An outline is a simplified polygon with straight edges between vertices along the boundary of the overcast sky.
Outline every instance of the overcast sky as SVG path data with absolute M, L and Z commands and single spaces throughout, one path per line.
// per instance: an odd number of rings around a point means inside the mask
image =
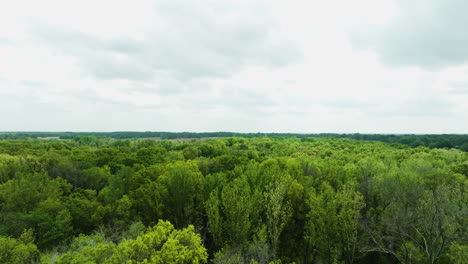
M 86 0 L 74 1 L 30 0 L 0 1 L 0 131 L 197 131 L 277 132 L 400 133 L 468 133 L 468 0 L 318 0 L 298 1 L 222 0 L 180 1 L 174 0 L 152 1 Z

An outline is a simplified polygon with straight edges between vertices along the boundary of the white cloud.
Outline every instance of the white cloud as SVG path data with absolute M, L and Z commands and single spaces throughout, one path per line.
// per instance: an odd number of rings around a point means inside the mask
M 0 2 L 0 130 L 55 130 L 98 131 L 129 130 L 279 132 L 467 133 L 468 125 L 460 120 L 468 120 L 468 65 L 462 57 L 455 59 L 442 48 L 433 56 L 427 57 L 423 51 L 412 53 L 413 46 L 403 46 L 408 40 L 398 40 L 396 30 L 414 30 L 414 40 L 424 33 L 423 28 L 414 26 L 404 29 L 408 16 L 424 13 L 417 21 L 433 21 L 443 27 L 460 21 L 454 18 L 433 13 L 430 4 L 421 10 L 391 0 L 323 1 L 195 1 L 90 1 L 68 2 L 51 0 L 41 1 Z M 422 65 L 430 57 L 436 68 Z M 448 41 L 452 40 L 450 32 L 441 31 Z M 369 35 L 376 27 L 383 31 L 379 34 Z M 441 1 L 432 0 L 431 4 L 445 6 Z M 446 43 L 446 49 L 454 48 L 455 43 Z M 357 43 L 366 49 L 356 49 Z
M 410 1 L 396 0 L 397 16 L 383 24 L 370 25 L 354 29 L 352 35 L 356 48 L 371 48 L 377 50 L 382 60 L 392 66 L 404 66 L 413 65 L 428 69 L 435 70 L 450 66 L 468 64 L 468 51 L 466 47 L 468 43 L 468 36 L 465 32 L 468 21 L 466 14 L 468 2 L 461 0 L 416 0 Z

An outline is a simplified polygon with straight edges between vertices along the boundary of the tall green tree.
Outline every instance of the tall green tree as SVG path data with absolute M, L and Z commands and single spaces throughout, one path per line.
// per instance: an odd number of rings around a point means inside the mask
M 360 217 L 360 210 L 364 207 L 362 195 L 350 186 L 346 186 L 336 192 L 328 183 L 324 182 L 317 191 L 311 190 L 308 201 L 310 211 L 307 216 L 308 220 L 306 224 L 306 238 L 315 249 L 320 259 L 325 262 L 330 264 L 334 263 L 340 259 L 344 259 L 348 263 L 353 263 L 355 259 L 355 255 L 358 249 L 358 225 Z
M 168 165 L 166 172 L 162 174 L 158 180 L 159 184 L 163 188 L 162 195 L 162 199 L 165 205 L 164 208 L 165 218 L 171 220 L 177 228 L 185 227 L 189 224 L 200 224 L 202 213 L 203 215 L 203 177 L 195 162 L 189 161 L 185 162 L 178 162 Z

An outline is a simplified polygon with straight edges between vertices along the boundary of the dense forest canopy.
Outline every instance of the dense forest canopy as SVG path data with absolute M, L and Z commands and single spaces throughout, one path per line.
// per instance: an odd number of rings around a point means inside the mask
M 468 134 L 374 134 L 361 134 L 357 133 L 351 134 L 325 133 L 308 134 L 302 133 L 247 133 L 225 132 L 149 132 L 140 132 L 123 131 L 119 132 L 0 132 L 0 140 L 5 139 L 47 138 L 52 139 L 56 138 L 61 139 L 74 139 L 78 140 L 83 137 L 91 137 L 119 139 L 176 139 L 210 138 L 229 137 L 243 137 L 247 138 L 258 137 L 274 137 L 285 138 L 289 137 L 306 138 L 310 137 L 343 138 L 348 138 L 357 140 L 378 141 L 389 143 L 393 143 L 404 144 L 413 147 L 423 146 L 433 148 L 455 148 L 468 151 Z
M 304 263 L 468 263 L 468 159 L 466 135 L 378 135 L 344 134 L 296 135 L 282 134 L 268 135 L 224 133 L 117 132 L 113 133 L 5 133 L 0 136 L 0 172 L 0 263 Z M 43 140 L 34 138 L 55 136 L 68 140 Z M 211 139 L 163 140 L 174 138 L 204 138 Z

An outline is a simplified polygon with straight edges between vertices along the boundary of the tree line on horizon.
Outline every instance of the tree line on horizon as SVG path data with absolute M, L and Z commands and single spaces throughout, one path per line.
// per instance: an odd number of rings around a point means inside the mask
M 71 140 L 46 140 L 28 139 L 0 140 L 0 263 L 112 264 L 123 263 L 249 263 L 271 264 L 300 263 L 358 263 L 410 263 L 467 264 L 468 255 L 468 153 L 452 148 L 440 148 L 329 137 L 232 137 L 185 141 L 138 139 L 119 140 L 106 137 L 80 135 Z
M 153 132 L 149 131 L 145 132 L 119 131 L 121 132 L 0 132 L 0 140 L 17 139 L 24 139 L 51 138 L 56 137 L 60 139 L 73 139 L 78 140 L 84 137 L 90 137 L 116 139 L 157 139 L 161 140 L 170 139 L 193 139 L 208 138 L 231 137 L 242 137 L 246 138 L 263 137 L 285 138 L 296 137 L 306 141 L 309 137 L 316 138 L 346 138 L 358 140 L 373 141 L 378 141 L 393 144 L 403 144 L 412 147 L 417 147 L 422 146 L 432 148 L 455 148 L 463 151 L 468 152 L 468 134 L 386 134 L 334 133 L 248 133 L 226 132 Z

